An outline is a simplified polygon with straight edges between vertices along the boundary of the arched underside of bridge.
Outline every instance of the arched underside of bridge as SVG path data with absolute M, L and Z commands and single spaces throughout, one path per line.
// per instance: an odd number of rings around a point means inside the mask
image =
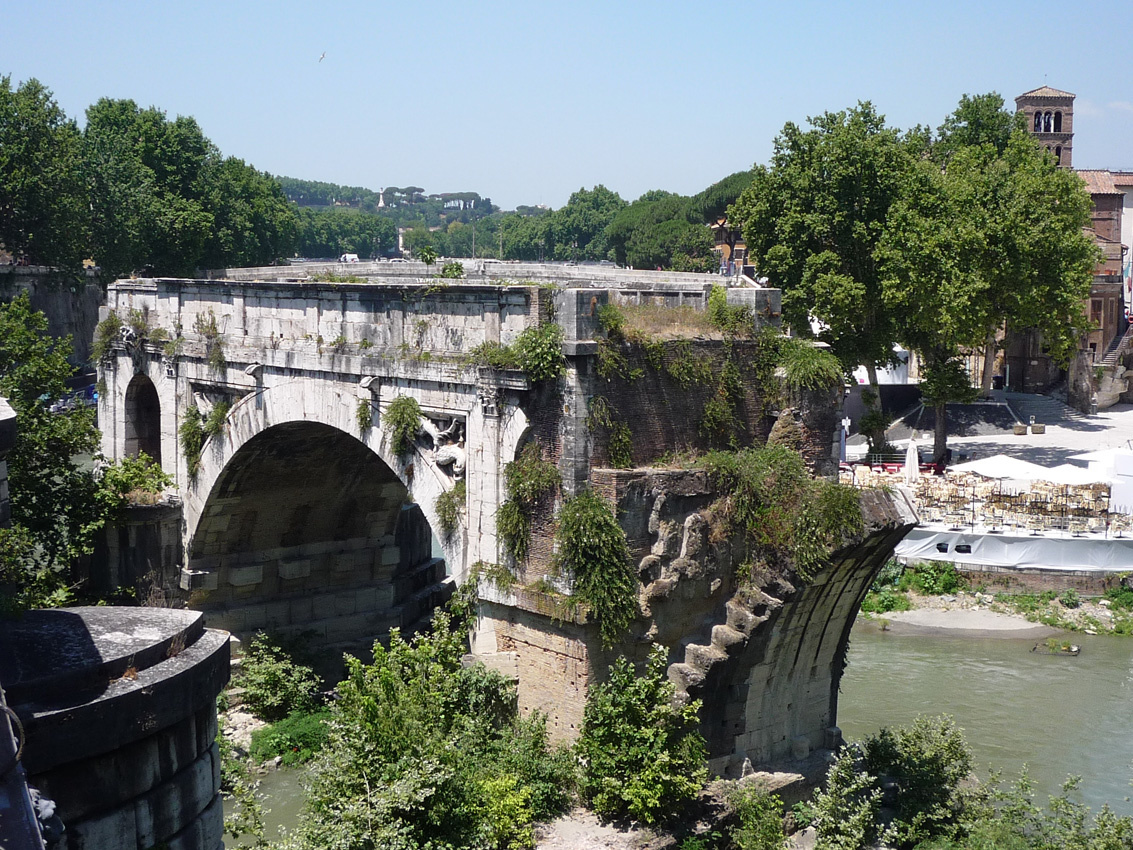
M 190 606 L 209 612 L 209 625 L 244 634 L 264 629 L 285 634 L 309 632 L 316 644 L 352 644 L 385 635 L 391 627 L 410 627 L 436 604 L 447 589 L 444 560 L 432 556 L 432 533 L 424 515 L 393 471 L 364 443 L 335 427 L 315 422 L 288 422 L 269 427 L 252 437 L 231 455 L 209 492 L 189 547 L 189 570 L 206 578 L 191 595 Z

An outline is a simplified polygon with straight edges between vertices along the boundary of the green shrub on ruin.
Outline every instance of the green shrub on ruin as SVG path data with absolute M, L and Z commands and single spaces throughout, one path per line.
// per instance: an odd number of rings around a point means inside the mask
M 186 463 L 188 475 L 191 480 L 195 480 L 199 471 L 201 450 L 205 439 L 204 428 L 204 420 L 198 408 L 194 404 L 184 410 L 181 423 L 178 430 L 182 453 Z
M 797 572 L 804 580 L 811 578 L 832 551 L 860 535 L 864 528 L 859 494 L 855 488 L 811 477 L 801 456 L 783 445 L 770 445 L 733 452 L 714 451 L 706 456 L 705 465 L 710 477 L 720 493 L 714 512 L 723 534 L 746 533 L 756 547 L 782 561 L 792 560 Z
M 289 652 L 276 640 L 260 631 L 253 636 L 244 652 L 237 683 L 244 689 L 244 701 L 254 715 L 264 720 L 275 722 L 295 713 L 309 713 L 315 709 L 321 681 L 310 667 L 297 663 Z
M 407 454 L 411 449 L 420 427 L 423 414 L 417 400 L 410 396 L 399 396 L 390 403 L 385 412 L 384 423 L 385 429 L 390 437 L 392 450 L 399 456 Z
M 795 390 L 808 389 L 814 390 L 841 386 L 845 378 L 840 361 L 827 349 L 819 347 L 812 343 L 798 338 L 783 337 L 780 344 L 779 361 L 784 371 L 788 386 Z
M 368 398 L 358 399 L 355 415 L 359 435 L 364 437 L 366 433 L 372 425 L 373 419 L 373 408 L 372 401 Z
M 107 317 L 97 324 L 91 350 L 91 359 L 93 363 L 97 364 L 107 359 L 113 349 L 114 344 L 119 341 L 122 322 L 119 316 L 115 312 L 110 312 Z
M 513 346 L 519 366 L 533 383 L 553 380 L 562 375 L 565 369 L 565 362 L 562 352 L 563 333 L 561 328 L 553 322 L 544 322 L 525 329 L 516 340 Z
M 632 664 L 621 656 L 610 668 L 608 681 L 590 686 L 580 737 L 575 749 L 584 763 L 580 792 L 596 813 L 606 818 L 630 817 L 646 824 L 654 824 L 678 814 L 681 806 L 694 798 L 708 777 L 706 745 L 698 730 L 698 699 L 675 708 L 673 701 L 675 687 L 666 676 L 667 665 L 664 648 L 654 646 L 642 676 L 637 676 Z
M 626 536 L 609 504 L 599 496 L 589 491 L 584 491 L 565 501 L 559 515 L 556 533 L 556 568 L 572 577 L 572 596 L 589 607 L 591 619 L 597 622 L 603 646 L 610 647 L 621 637 L 638 613 L 637 599 L 639 582 L 631 564 Z
M 486 341 L 473 348 L 467 355 L 467 361 L 475 365 L 498 370 L 519 369 L 519 361 L 515 351 L 511 346 L 507 346 L 495 341 Z

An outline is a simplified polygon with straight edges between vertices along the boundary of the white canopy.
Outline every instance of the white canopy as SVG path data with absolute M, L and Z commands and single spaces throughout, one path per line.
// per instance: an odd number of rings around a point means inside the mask
M 1096 468 L 1086 469 L 1067 464 L 1049 468 L 1001 454 L 949 467 L 948 472 L 971 472 L 988 478 L 1007 479 L 1022 481 L 1046 481 L 1059 484 L 1076 485 L 1095 483 L 1108 483 L 1109 477 Z
M 1048 471 L 1045 467 L 1005 455 L 1001 454 L 948 467 L 947 472 L 971 472 L 989 478 L 1008 478 L 1026 480 L 1038 480 Z

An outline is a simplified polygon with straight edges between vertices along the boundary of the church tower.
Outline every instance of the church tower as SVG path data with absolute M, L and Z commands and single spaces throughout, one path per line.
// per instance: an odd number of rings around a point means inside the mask
M 1016 108 L 1026 116 L 1027 130 L 1035 135 L 1041 144 L 1054 155 L 1059 166 L 1066 168 L 1072 168 L 1073 106 L 1074 94 L 1052 88 L 1048 86 L 1043 86 L 1016 97 Z

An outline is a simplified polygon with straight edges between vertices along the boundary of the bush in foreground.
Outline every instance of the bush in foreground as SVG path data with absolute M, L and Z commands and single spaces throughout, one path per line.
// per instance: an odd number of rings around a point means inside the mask
M 245 689 L 244 702 L 255 715 L 270 722 L 280 721 L 292 714 L 313 712 L 316 704 L 316 697 L 321 685 L 320 680 L 311 668 L 295 662 L 287 651 L 275 640 L 261 632 L 253 637 L 244 653 L 239 680 L 239 684 Z
M 306 811 L 294 836 L 297 848 L 404 848 L 509 850 L 533 846 L 533 822 L 555 816 L 566 808 L 574 785 L 573 766 L 566 753 L 548 748 L 545 721 L 540 715 L 524 721 L 517 717 L 514 685 L 482 666 L 462 667 L 467 637 L 445 612 L 436 613 L 432 632 L 406 641 L 394 630 L 387 649 L 376 643 L 372 665 L 347 657 L 349 675 L 339 686 L 339 699 L 331 708 L 328 743 L 312 762 Z
M 706 745 L 698 730 L 699 700 L 675 709 L 671 703 L 676 687 L 667 680 L 665 651 L 656 645 L 651 653 L 643 676 L 637 677 L 632 666 L 623 656 L 612 665 L 608 682 L 592 686 L 585 709 L 583 724 L 577 750 L 584 763 L 581 791 L 596 813 L 608 818 L 630 817 L 647 824 L 655 824 L 697 795 L 707 778 Z

